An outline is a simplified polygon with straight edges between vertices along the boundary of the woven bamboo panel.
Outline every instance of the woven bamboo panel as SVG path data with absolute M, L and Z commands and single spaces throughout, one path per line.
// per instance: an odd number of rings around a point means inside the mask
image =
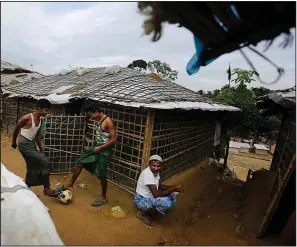
M 17 118 L 17 111 L 18 107 L 17 99 L 13 98 L 7 98 L 3 100 L 3 106 L 2 104 L 3 109 L 2 118 L 2 129 L 3 127 L 10 136 L 13 132 L 14 128 L 16 124 Z
M 271 168 L 276 174 L 275 181 L 274 179 L 274 184 L 270 192 L 268 201 L 266 205 L 266 210 L 270 205 L 280 185 L 283 180 L 286 173 L 291 160 L 294 154 L 296 154 L 296 129 L 295 114 L 290 115 L 284 120 L 282 128 L 279 133 L 278 139 L 276 145 L 275 151 L 273 157 Z
M 16 98 L 7 98 L 3 100 L 2 127 L 6 129 L 7 133 L 10 135 L 12 134 L 16 124 L 19 119 L 24 115 L 34 112 L 36 109 L 36 100 L 32 99 Z M 49 115 L 65 115 L 66 105 L 52 105 L 52 106 L 49 112 Z
M 133 193 L 135 192 L 137 182 L 141 169 L 141 161 L 143 145 L 143 139 L 145 124 L 145 113 L 142 109 L 123 108 L 125 107 L 106 106 L 102 105 L 100 108 L 105 114 L 113 119 L 117 134 L 117 141 L 114 148 L 114 152 L 108 168 L 108 180 Z M 91 145 L 91 141 L 95 135 L 95 130 L 97 123 L 94 121 L 89 121 L 86 132 L 85 145 L 85 150 Z
M 168 111 L 158 111 L 155 116 L 155 121 L 151 154 L 158 154 L 163 158 L 164 162 L 161 173 L 162 180 L 165 180 L 195 165 L 212 154 L 213 150 L 213 144 L 215 124 L 214 115 L 206 113 L 188 112 L 181 112 L 174 114 Z
M 44 144 L 45 154 L 49 160 L 52 169 L 52 173 L 71 172 L 73 167 L 75 167 L 77 158 L 81 155 L 83 149 L 84 131 L 86 122 L 84 117 L 80 116 L 65 116 L 62 115 L 58 116 L 49 116 L 45 118 L 46 127 L 45 131 L 45 135 Z

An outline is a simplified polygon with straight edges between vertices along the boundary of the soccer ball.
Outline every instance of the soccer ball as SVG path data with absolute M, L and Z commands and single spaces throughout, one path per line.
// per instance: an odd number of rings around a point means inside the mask
M 64 204 L 69 204 L 71 202 L 72 198 L 72 192 L 69 190 L 66 190 L 62 191 L 59 195 L 59 200 Z

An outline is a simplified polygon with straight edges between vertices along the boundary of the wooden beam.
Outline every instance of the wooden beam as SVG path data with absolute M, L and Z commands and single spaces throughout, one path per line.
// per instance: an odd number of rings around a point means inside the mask
M 146 120 L 144 136 L 144 140 L 142 153 L 141 166 L 141 171 L 145 169 L 147 167 L 149 159 L 151 152 L 152 141 L 153 133 L 155 118 L 155 111 L 153 110 L 149 110 L 147 113 Z
M 289 165 L 283 178 L 278 186 L 277 190 L 269 206 L 266 211 L 261 223 L 257 237 L 259 238 L 260 237 L 264 235 L 266 231 L 278 204 L 286 186 L 291 176 L 296 164 L 296 153 L 294 153 Z M 275 182 L 279 182 L 276 179 L 275 180 Z

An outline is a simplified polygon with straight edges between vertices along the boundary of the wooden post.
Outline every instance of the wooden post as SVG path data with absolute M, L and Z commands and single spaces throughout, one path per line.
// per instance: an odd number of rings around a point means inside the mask
M 142 155 L 141 167 L 141 171 L 143 170 L 147 167 L 149 158 L 150 157 L 152 142 L 153 133 L 155 118 L 155 112 L 154 110 L 150 110 L 147 112 L 145 128 L 144 139 Z
M 225 154 L 223 166 L 225 170 L 227 167 L 228 160 L 229 148 L 229 144 L 231 135 L 231 131 L 228 126 L 227 130 L 226 147 L 226 152 Z
M 17 124 L 19 119 L 19 101 L 20 101 L 18 96 L 17 101 L 17 109 L 16 116 L 16 120 L 15 124 Z

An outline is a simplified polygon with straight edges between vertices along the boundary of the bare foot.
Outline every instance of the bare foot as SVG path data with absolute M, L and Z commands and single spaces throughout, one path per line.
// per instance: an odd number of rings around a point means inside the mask
M 99 195 L 99 198 L 103 200 L 107 200 L 107 197 L 104 197 L 101 192 Z
M 68 184 L 67 189 L 71 191 L 74 189 L 74 185 L 72 184 Z
M 154 226 L 156 225 L 155 221 L 152 220 L 151 217 L 150 217 L 143 212 L 142 211 L 138 211 L 137 215 L 136 216 L 137 218 L 141 220 L 146 224 L 150 226 Z
M 52 197 L 54 193 L 54 190 L 50 188 L 47 188 L 46 190 L 45 188 L 43 192 L 45 196 L 49 196 Z

